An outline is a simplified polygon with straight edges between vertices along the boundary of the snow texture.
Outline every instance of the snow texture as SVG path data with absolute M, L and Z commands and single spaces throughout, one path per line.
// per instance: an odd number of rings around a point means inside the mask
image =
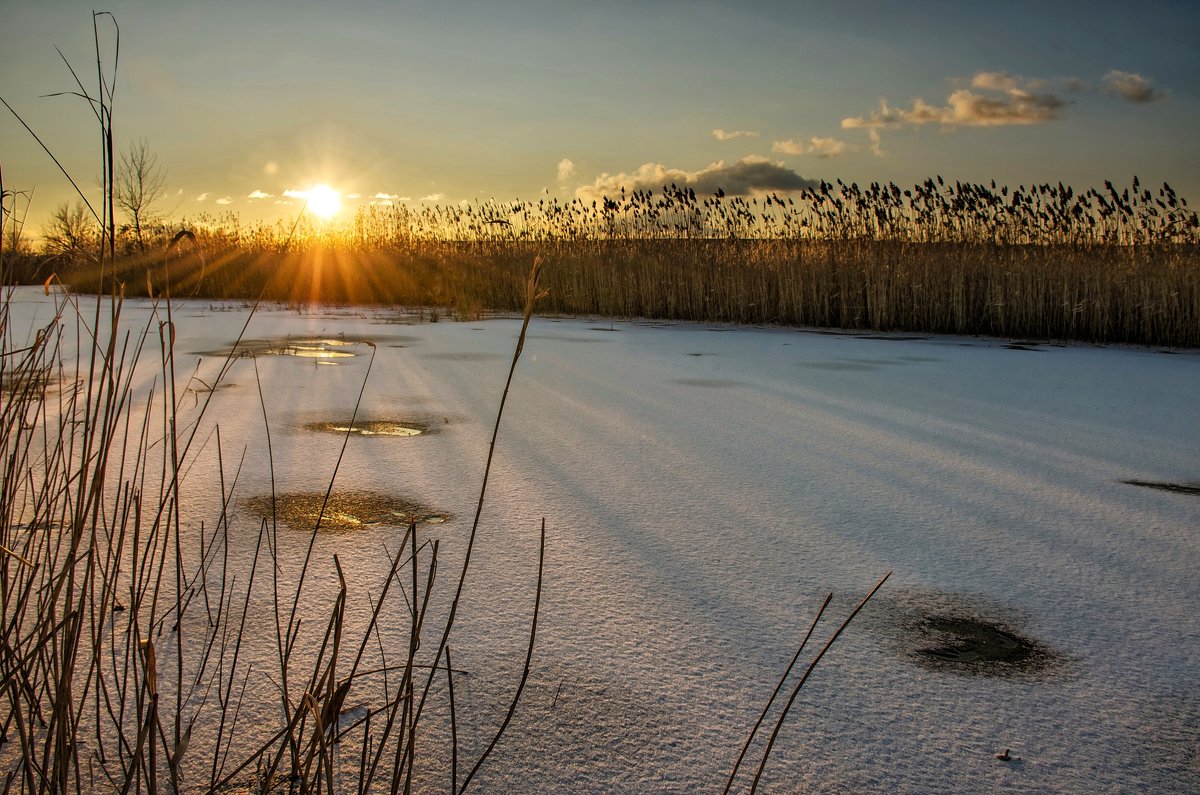
M 479 792 L 720 792 L 745 738 L 826 593 L 834 599 L 814 638 L 822 643 L 881 575 L 894 575 L 822 661 L 784 723 L 762 783 L 768 792 L 1200 792 L 1200 497 L 1123 483 L 1129 481 L 1200 482 L 1200 356 L 1196 352 L 1033 344 L 978 338 L 922 338 L 785 329 L 535 318 L 508 398 L 466 599 L 453 637 L 465 757 L 479 752 L 502 717 L 520 672 L 533 599 L 539 522 L 547 523 L 545 591 L 530 683 L 507 735 L 477 781 Z M 279 492 L 324 492 L 344 438 L 305 429 L 311 422 L 346 422 L 371 363 L 360 419 L 420 421 L 432 431 L 414 438 L 351 436 L 335 485 L 430 505 L 451 519 L 420 532 L 440 539 L 448 572 L 468 530 L 520 319 L 405 324 L 393 309 L 272 308 L 252 317 L 247 338 L 327 338 L 356 356 L 331 359 L 265 355 L 236 361 L 197 438 L 218 423 L 227 460 L 245 456 L 235 494 L 245 500 L 270 489 L 264 428 L 269 423 Z M 930 664 L 922 628 L 929 617 L 968 617 L 990 622 L 1047 650 L 1046 663 L 1030 670 Z M 178 372 L 211 379 L 249 314 L 242 304 L 177 303 Z M 329 595 L 337 553 L 358 599 L 377 591 L 403 531 L 371 524 L 359 532 L 321 535 L 315 563 Z M 187 478 L 193 525 L 215 518 L 214 465 L 202 455 Z M 18 291 L 13 323 L 45 323 L 50 306 L 31 291 Z M 131 329 L 150 318 L 149 302 L 129 301 L 125 310 Z M 745 791 L 763 749 L 753 747 L 736 789 Z M 259 519 L 239 512 L 237 523 L 251 544 Z M 181 392 L 185 416 L 204 396 Z M 296 557 L 308 538 L 296 532 Z

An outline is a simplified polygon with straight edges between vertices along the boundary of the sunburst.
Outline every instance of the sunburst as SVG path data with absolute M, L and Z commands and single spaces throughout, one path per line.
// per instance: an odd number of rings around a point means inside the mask
M 322 220 L 328 220 L 337 214 L 341 208 L 341 194 L 330 186 L 323 184 L 314 185 L 307 193 L 306 202 L 306 209 Z

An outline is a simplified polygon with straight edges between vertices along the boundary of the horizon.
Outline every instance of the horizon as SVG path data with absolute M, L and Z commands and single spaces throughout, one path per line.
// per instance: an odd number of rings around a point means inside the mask
M 1195 144 L 1200 9 L 1168 1 L 1132 9 L 1114 4 L 1008 4 L 1002 12 L 929 1 L 895 11 L 867 2 L 852 16 L 832 3 L 613 3 L 602 9 L 575 3 L 442 4 L 358 2 L 335 10 L 312 3 L 146 7 L 129 1 L 111 5 L 121 34 L 114 112 L 118 154 L 143 139 L 165 172 L 164 195 L 153 210 L 171 220 L 232 213 L 248 224 L 294 219 L 314 186 L 328 186 L 324 213 L 338 222 L 373 204 L 454 204 L 547 198 L 588 200 L 675 183 L 702 194 L 719 187 L 730 195 L 786 194 L 817 182 L 895 183 L 904 189 L 939 174 L 952 182 L 1011 186 L 1064 182 L 1080 190 L 1139 179 L 1150 188 L 1169 182 L 1183 198 L 1200 196 L 1200 148 Z M 87 85 L 96 68 L 89 6 L 73 1 L 46 8 L 4 7 L 0 48 L 15 65 L 0 72 L 0 94 L 38 133 L 82 188 L 98 194 L 95 119 L 79 97 L 46 95 L 75 88 L 56 45 Z M 68 182 L 16 118 L 2 110 L 0 158 L 5 190 L 32 192 L 24 235 L 35 241 L 55 208 L 78 199 Z M 102 49 L 111 54 L 112 25 L 98 19 Z

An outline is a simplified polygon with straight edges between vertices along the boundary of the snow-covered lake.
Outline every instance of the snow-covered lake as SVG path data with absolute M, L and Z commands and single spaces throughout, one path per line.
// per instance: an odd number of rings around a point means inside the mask
M 481 749 L 519 675 L 533 595 L 539 521 L 547 526 L 545 589 L 530 684 L 496 756 L 480 774 L 477 792 L 719 792 L 749 730 L 827 592 L 834 600 L 815 637 L 821 642 L 885 572 L 895 573 L 818 666 L 784 724 L 763 784 L 770 792 L 1198 792 L 1200 783 L 1200 495 L 1122 482 L 1200 483 L 1200 353 L 1023 343 L 992 339 L 826 333 L 806 330 L 535 318 L 509 395 L 463 613 L 452 640 L 463 683 L 465 745 Z M 513 319 L 407 324 L 391 309 L 268 309 L 252 318 L 246 338 L 346 340 L 337 358 L 271 355 L 236 361 L 197 438 L 219 423 L 225 457 L 246 456 L 236 490 L 239 524 L 252 537 L 258 521 L 248 506 L 270 488 L 264 429 L 269 424 L 278 492 L 324 492 L 344 438 L 306 426 L 348 420 L 372 355 L 360 419 L 422 421 L 434 431 L 417 437 L 352 436 L 335 487 L 388 494 L 428 506 L 449 521 L 425 527 L 452 560 L 469 529 L 496 411 L 520 322 Z M 248 315 L 242 305 L 178 302 L 178 373 L 211 378 Z M 321 537 L 315 565 L 329 579 L 335 551 L 358 589 L 377 589 L 402 530 L 371 525 Z M 986 662 L 933 630 L 972 623 L 996 627 L 999 646 L 1029 642 L 1036 651 L 1022 662 Z M 188 484 L 193 525 L 216 517 L 212 465 L 197 464 Z M 41 291 L 20 290 L 13 304 L 14 322 L 31 328 L 50 319 Z M 130 300 L 124 310 L 132 329 L 146 325 L 150 303 Z M 254 365 L 267 403 L 264 423 Z M 184 419 L 203 397 L 183 401 Z M 297 556 L 308 536 L 296 532 Z

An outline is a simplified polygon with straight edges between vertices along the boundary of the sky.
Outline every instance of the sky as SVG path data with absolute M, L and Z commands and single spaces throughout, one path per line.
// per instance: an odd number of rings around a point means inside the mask
M 450 203 L 494 199 L 585 198 L 672 182 L 734 194 L 798 189 L 817 180 L 910 185 L 930 178 L 1011 185 L 1062 181 L 1079 189 L 1113 183 L 1171 184 L 1181 195 L 1200 202 L 1200 5 L 1192 2 L 850 2 L 750 0 L 576 2 L 572 0 L 377 2 L 117 1 L 96 8 L 114 13 L 121 32 L 113 116 L 117 148 L 144 141 L 166 173 L 165 194 L 154 209 L 174 219 L 233 212 L 246 221 L 284 219 L 300 211 L 304 192 L 321 183 L 341 194 L 343 220 L 368 203 Z M 46 95 L 76 89 L 57 47 L 90 87 L 96 78 L 91 2 L 0 2 L 0 96 L 19 113 L 90 196 L 98 196 L 99 139 L 92 111 L 79 97 Z M 12 114 L 0 106 L 0 166 L 5 190 L 31 192 L 26 229 L 34 234 L 52 211 L 76 195 L 53 162 Z M 100 19 L 101 44 L 111 54 L 112 24 Z

